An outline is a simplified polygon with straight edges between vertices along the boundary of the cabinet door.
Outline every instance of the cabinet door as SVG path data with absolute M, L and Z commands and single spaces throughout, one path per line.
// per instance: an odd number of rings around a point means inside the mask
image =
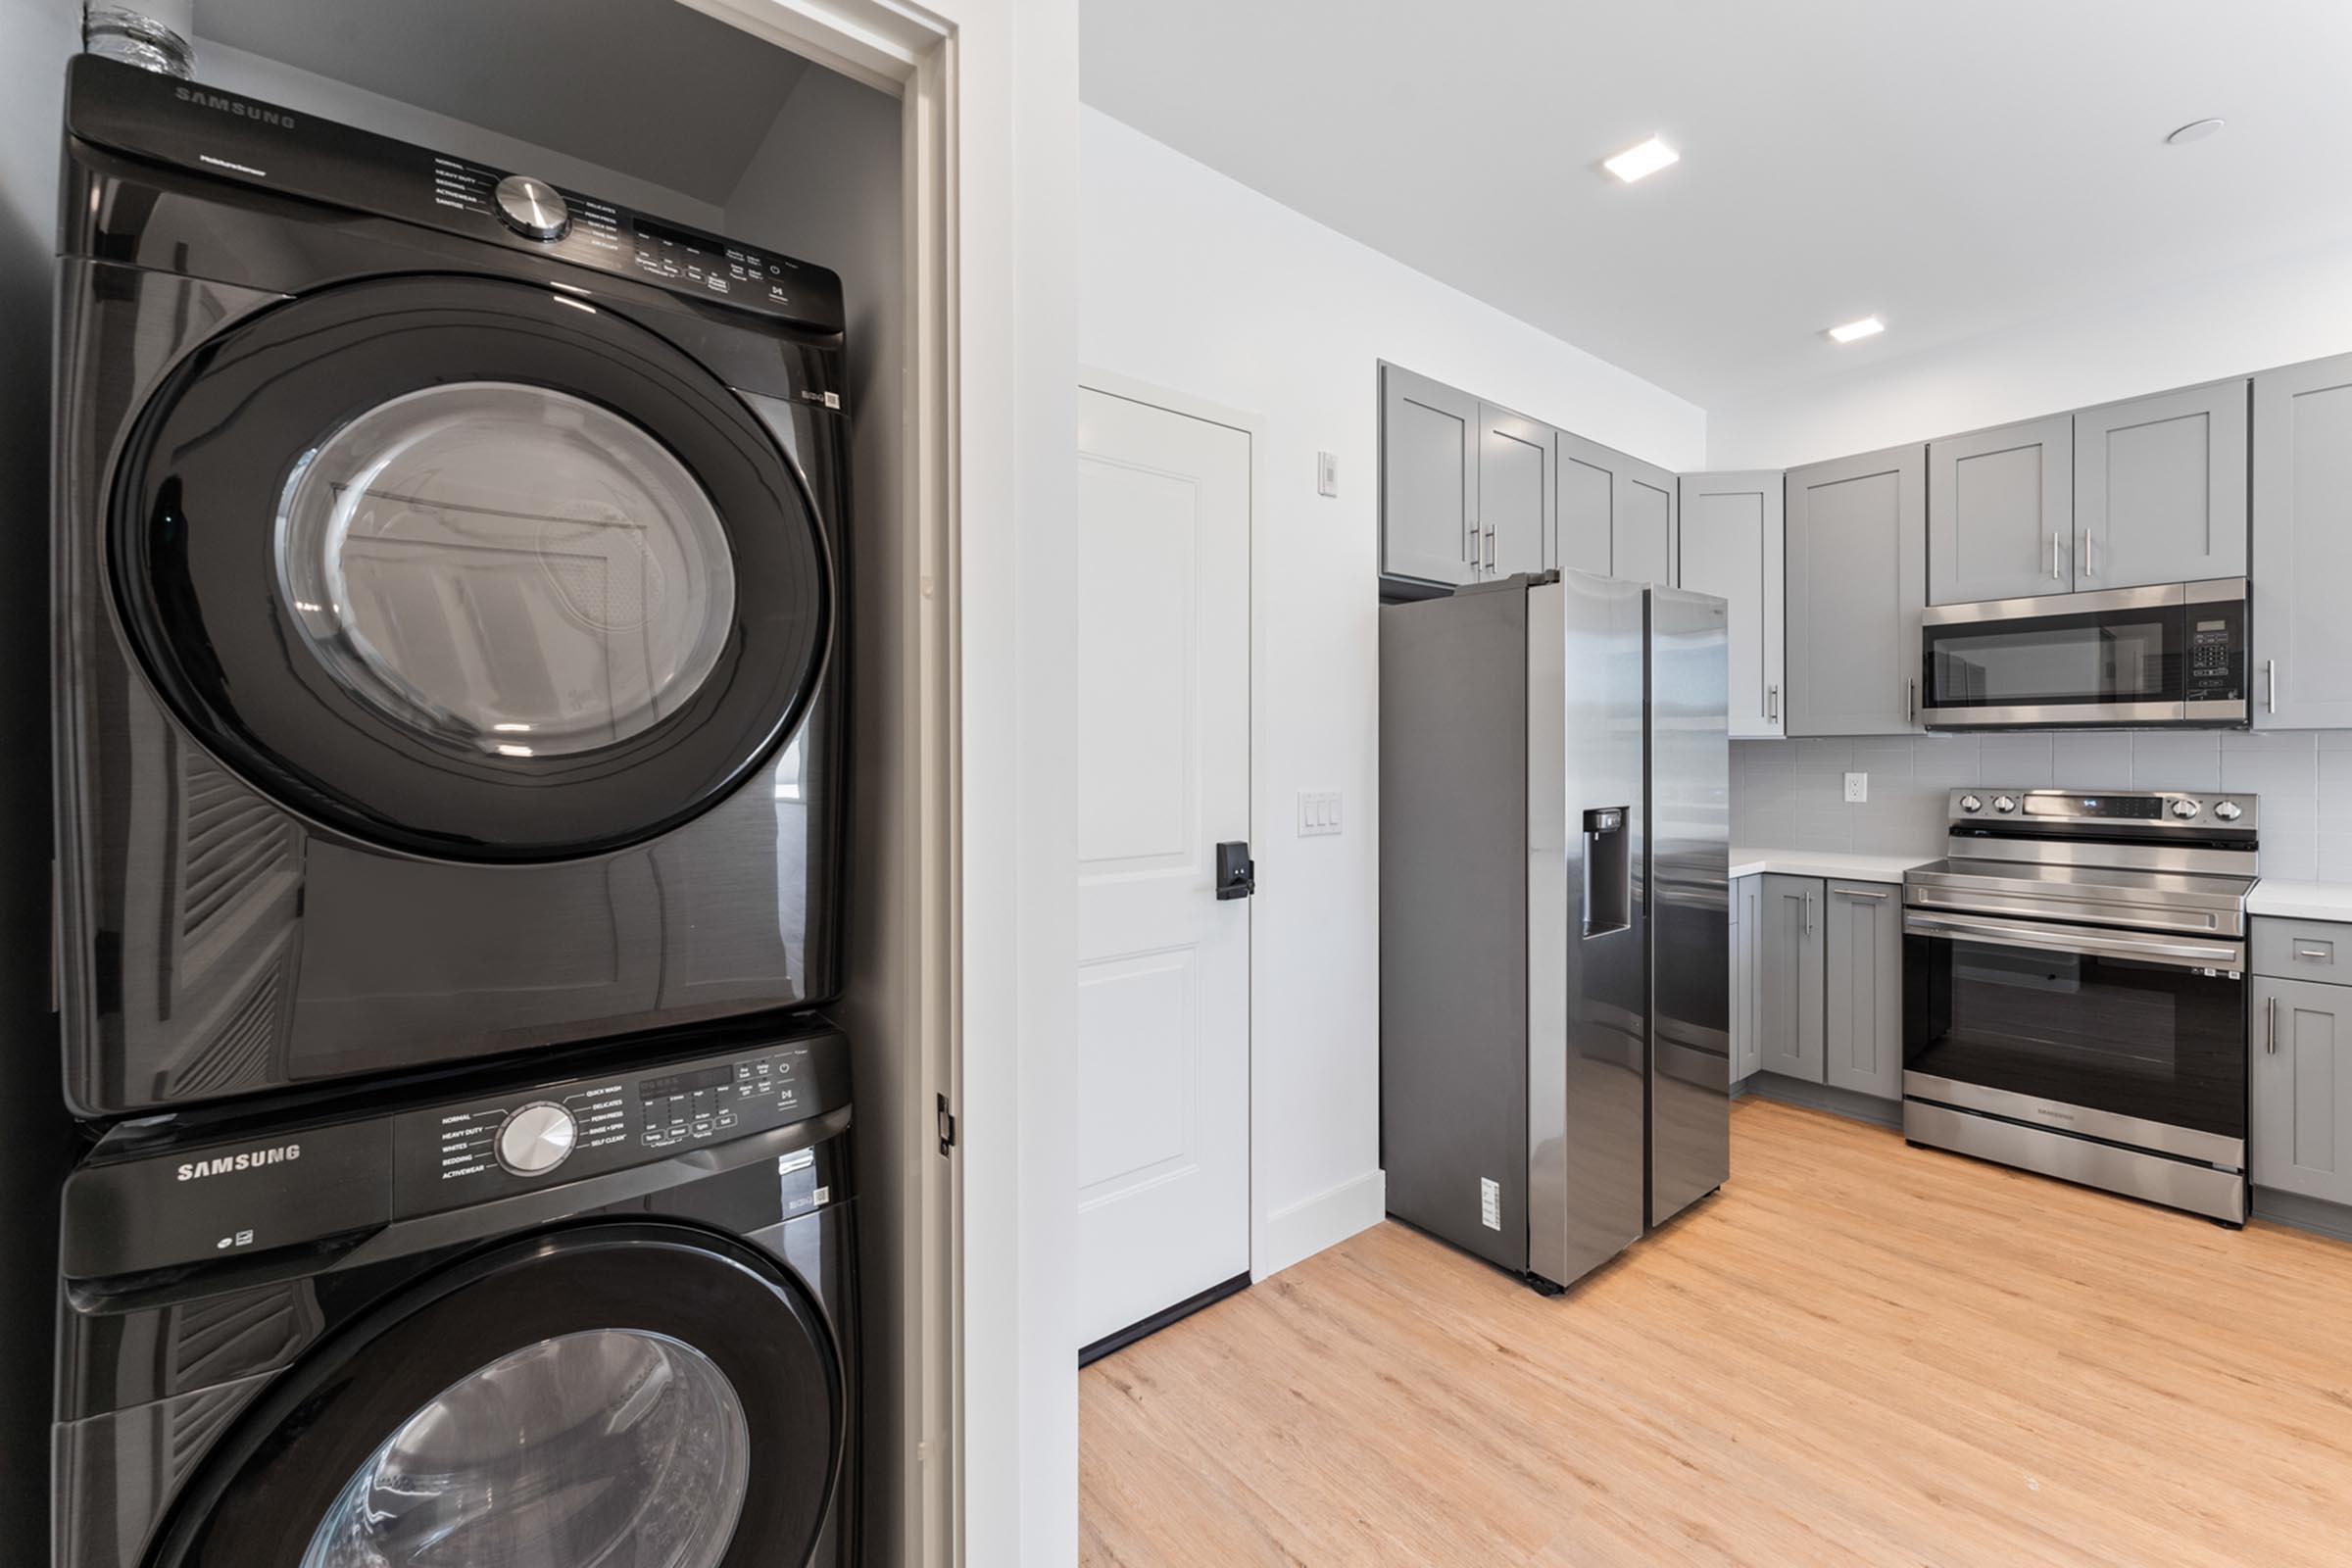
M 1382 366 L 1381 573 L 1446 585 L 1468 583 L 1476 578 L 1474 547 L 1482 543 L 1477 521 L 1476 496 L 1479 409 L 1476 399 L 1394 366 Z
M 1783 735 L 1785 576 L 1784 572 L 1783 475 L 1778 471 L 1682 475 L 1679 484 L 1680 586 L 1725 599 L 1728 605 L 1729 732 L 1734 738 L 1768 738 Z
M 1759 953 L 1763 911 L 1762 877 L 1752 875 L 1738 879 L 1733 886 L 1732 912 L 1732 1079 L 1736 1084 L 1760 1070 L 1761 1018 Z
M 1791 736 L 1848 736 L 1916 731 L 1921 620 L 1926 587 L 1925 447 L 1912 445 L 1793 469 L 1787 474 L 1787 733 Z
M 2247 575 L 2248 382 L 2235 379 L 2084 411 L 2075 414 L 2075 586 L 2082 591 Z
M 1901 933 L 1899 890 L 1893 886 L 1832 880 L 1826 884 L 1824 985 L 1824 1081 L 1832 1086 L 1887 1099 L 1901 1098 Z
M 2352 617 L 2342 610 L 2343 584 L 2352 583 L 2352 354 L 2263 373 L 2253 381 L 2252 604 L 2254 720 L 2257 727 L 2299 728 L 2352 727 Z
M 1552 547 L 1545 558 L 1547 566 L 1610 575 L 1617 493 L 1615 473 L 1623 456 L 1572 433 L 1555 433 L 1556 499 Z
M 2256 1185 L 2352 1205 L 2352 988 L 2260 977 L 2251 983 L 2253 1032 L 2249 1099 L 2249 1174 Z
M 1675 571 L 1678 509 L 1675 477 L 1661 468 L 1619 455 L 1615 479 L 1610 574 L 1616 578 L 1665 586 L 1679 586 Z
M 1928 448 L 1929 604 L 1942 605 L 2061 593 L 2072 589 L 2073 507 L 2073 417 L 2061 416 L 1933 442 Z
M 1481 529 L 1484 576 L 1502 576 L 1544 569 L 1548 511 L 1551 501 L 1552 431 L 1547 425 L 1483 403 L 1480 407 L 1477 514 Z
M 1768 873 L 1762 879 L 1757 983 L 1760 1002 L 1758 1064 L 1761 1070 L 1815 1083 L 1824 1081 L 1823 953 L 1823 880 Z

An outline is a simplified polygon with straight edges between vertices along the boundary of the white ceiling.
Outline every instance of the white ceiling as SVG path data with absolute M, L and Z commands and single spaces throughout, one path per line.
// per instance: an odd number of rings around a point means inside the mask
M 197 35 L 622 172 L 713 205 L 724 205 L 808 66 L 807 60 L 750 38 L 738 28 L 669 0 L 194 0 Z
M 2321 246 L 2352 246 L 2352 0 L 1082 0 L 1082 96 L 1095 107 L 1352 237 L 1707 407 L 1750 401 L 1776 389 Z M 1631 187 L 1599 172 L 1598 161 L 1655 132 L 1682 151 L 1683 162 Z M 1839 348 L 1823 329 L 1874 312 L 1888 323 L 1884 336 Z M 2206 115 L 2227 117 L 2228 129 L 2195 145 L 2166 147 L 2165 132 Z

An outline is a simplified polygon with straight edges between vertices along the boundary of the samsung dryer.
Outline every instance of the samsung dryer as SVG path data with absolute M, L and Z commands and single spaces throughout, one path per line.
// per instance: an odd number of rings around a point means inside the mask
M 827 1001 L 839 986 L 847 445 L 841 281 L 831 272 L 516 174 L 87 56 L 73 63 L 67 104 L 54 582 L 60 996 L 73 1108 L 93 1118 Z
M 470 1092 L 310 1096 L 314 1108 L 118 1123 L 69 1180 L 64 1196 L 53 1568 L 376 1568 L 385 1564 L 515 1568 L 847 1568 L 857 1560 L 858 1372 L 848 1059 L 836 1034 L 768 1035 L 734 1023 L 707 1028 L 661 1056 L 592 1053 L 577 1076 L 480 1083 Z

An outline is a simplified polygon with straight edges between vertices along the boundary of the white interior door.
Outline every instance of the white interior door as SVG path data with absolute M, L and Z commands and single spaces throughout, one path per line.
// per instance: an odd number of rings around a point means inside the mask
M 1089 388 L 1079 404 L 1079 759 L 1080 1344 L 1092 1344 L 1249 1270 L 1250 902 L 1215 898 L 1216 844 L 1250 837 L 1250 603 L 1252 437 L 1244 430 Z

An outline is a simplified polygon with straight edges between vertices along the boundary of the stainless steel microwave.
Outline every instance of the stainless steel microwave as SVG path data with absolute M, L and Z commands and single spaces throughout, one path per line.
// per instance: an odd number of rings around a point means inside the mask
M 2129 726 L 2247 727 L 2251 718 L 2246 578 L 2232 578 L 1929 608 L 1923 615 L 1920 717 L 1930 729 Z

